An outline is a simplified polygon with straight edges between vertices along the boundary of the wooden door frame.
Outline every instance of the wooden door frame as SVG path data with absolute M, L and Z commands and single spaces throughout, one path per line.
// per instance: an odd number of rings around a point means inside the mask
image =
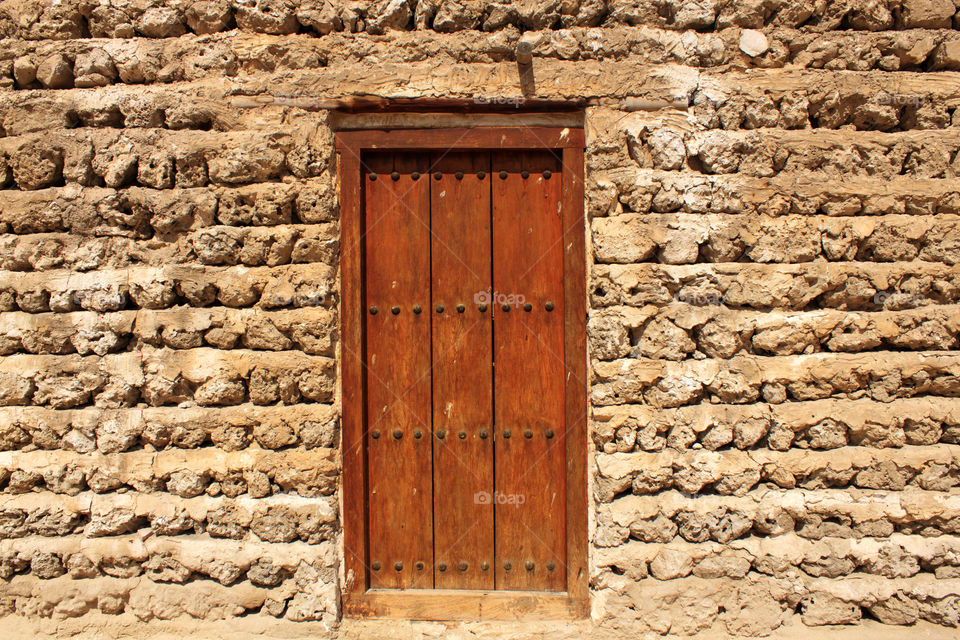
M 588 610 L 588 546 L 587 443 L 586 272 L 584 197 L 584 133 L 581 127 L 515 127 L 408 129 L 339 131 L 335 135 L 340 213 L 342 444 L 342 475 L 344 558 L 345 577 L 342 592 L 342 609 L 345 616 L 431 620 L 565 619 L 586 617 Z M 565 418 L 566 440 L 566 539 L 567 591 L 559 592 L 448 590 L 378 590 L 369 588 L 367 533 L 365 453 L 363 434 L 363 350 L 362 249 L 363 243 L 362 152 L 374 150 L 402 150 L 419 151 L 440 149 L 469 150 L 556 150 L 561 154 L 563 183 L 561 197 L 563 236 Z

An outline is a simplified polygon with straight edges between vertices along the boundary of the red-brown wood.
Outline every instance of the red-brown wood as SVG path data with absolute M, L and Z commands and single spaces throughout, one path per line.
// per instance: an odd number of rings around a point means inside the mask
M 564 308 L 560 162 L 552 152 L 493 153 L 493 245 L 495 395 L 496 444 L 495 449 L 497 589 L 562 591 L 566 589 L 564 375 Z
M 434 490 L 435 584 L 438 589 L 493 589 L 494 544 L 492 413 L 492 315 L 489 306 L 482 310 L 483 295 L 490 289 L 490 181 L 489 153 L 438 153 L 431 174 L 433 353 Z
M 587 308 L 586 239 L 587 229 L 584 212 L 584 148 L 570 146 L 562 151 L 563 177 L 561 200 L 563 227 L 564 265 L 564 330 L 565 418 L 567 503 L 567 593 L 582 617 L 588 615 L 588 510 L 579 506 L 589 504 L 587 485 L 587 467 L 585 450 L 587 441 L 587 363 L 586 340 Z
M 367 521 L 367 497 L 363 432 L 365 399 L 363 392 L 363 337 L 364 315 L 362 293 L 362 225 L 363 221 L 361 171 L 359 153 L 340 153 L 338 161 L 339 186 L 341 194 L 341 218 L 346 221 L 341 230 L 340 268 L 343 275 L 341 290 L 341 339 L 342 419 L 343 501 L 343 525 L 346 532 L 344 543 L 345 592 L 362 592 L 368 587 L 368 566 L 366 529 Z
M 343 586 L 343 611 L 348 616 L 399 617 L 421 619 L 480 619 L 582 617 L 588 610 L 587 569 L 586 406 L 586 282 L 585 227 L 583 220 L 583 129 L 554 127 L 520 128 L 485 127 L 474 129 L 355 131 L 336 133 L 341 211 L 341 321 L 343 504 L 345 582 Z M 370 318 L 363 295 L 364 268 L 360 258 L 360 246 L 376 244 L 364 241 L 364 195 L 367 170 L 361 170 L 360 155 L 371 149 L 460 149 L 555 149 L 563 158 L 561 188 L 563 301 L 552 313 L 563 313 L 562 364 L 564 391 L 561 401 L 566 439 L 565 488 L 561 488 L 561 519 L 567 528 L 559 547 L 558 573 L 567 568 L 559 586 L 512 586 L 498 579 L 497 589 L 527 588 L 531 591 L 495 591 L 486 589 L 410 590 L 389 584 L 373 585 L 368 543 L 376 544 L 372 530 L 377 516 L 368 506 L 368 470 L 372 469 L 365 441 L 364 334 L 363 323 Z M 544 588 L 566 591 L 555 595 L 535 591 Z M 515 209 L 526 212 L 527 206 L 517 201 Z M 434 574 L 429 558 L 423 570 Z M 415 344 L 416 340 L 405 339 L 403 345 Z M 436 312 L 422 314 L 436 320 Z M 392 568 L 382 561 L 381 571 Z M 497 167 L 491 166 L 492 177 L 496 177 Z
M 366 376 L 368 473 L 370 586 L 394 588 L 431 588 L 433 584 L 433 542 L 430 393 L 430 312 L 414 313 L 415 305 L 428 306 L 430 295 L 430 211 L 427 155 L 388 153 L 363 156 L 368 175 L 362 178 L 365 190 L 365 238 Z
M 559 149 L 569 147 L 582 148 L 584 143 L 583 129 L 564 127 L 475 127 L 473 128 L 422 129 L 365 130 L 345 131 L 338 133 L 337 144 L 341 149 L 404 149 L 413 150 L 436 149 L 444 150 L 455 149 L 515 149 L 519 150 L 541 148 Z
M 581 603 L 571 600 L 566 593 L 546 592 L 472 590 L 457 589 L 453 590 L 384 590 L 372 589 L 362 594 L 345 594 L 342 601 L 344 614 L 349 617 L 384 618 L 407 620 L 457 620 L 464 621 L 509 620 L 513 621 L 534 620 L 567 620 L 584 616 L 584 610 Z M 548 633 L 541 637 L 551 637 Z

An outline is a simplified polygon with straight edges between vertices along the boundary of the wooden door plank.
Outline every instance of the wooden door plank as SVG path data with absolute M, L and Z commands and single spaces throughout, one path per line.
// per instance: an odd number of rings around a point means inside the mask
M 434 464 L 435 586 L 444 589 L 493 589 L 494 541 L 492 413 L 492 311 L 481 303 L 491 284 L 490 227 L 490 153 L 456 153 L 436 154 L 431 173 L 432 308 Z
M 589 503 L 587 484 L 587 367 L 586 332 L 587 314 L 586 235 L 584 191 L 584 150 L 582 146 L 565 148 L 562 154 L 563 169 L 562 202 L 564 261 L 565 424 L 567 477 L 567 592 L 583 616 L 587 615 L 589 607 L 588 578 L 588 511 L 586 507 Z
M 495 396 L 496 576 L 497 589 L 562 591 L 566 588 L 564 376 L 564 307 L 562 226 L 560 202 L 562 177 L 558 158 L 548 151 L 496 152 L 492 155 L 493 191 L 493 247 Z
M 345 578 L 344 591 L 349 592 L 361 592 L 367 589 L 369 559 L 367 555 L 366 514 L 367 496 L 365 468 L 363 373 L 363 336 L 364 314 L 362 292 L 362 267 L 363 225 L 361 169 L 359 152 L 352 149 L 338 155 L 338 171 L 341 201 L 341 244 L 340 248 L 341 294 L 342 443 L 344 554 Z
M 362 177 L 365 193 L 365 286 L 367 422 L 370 586 L 386 588 L 433 588 L 432 492 L 430 398 L 430 313 L 413 313 L 415 305 L 428 306 L 430 297 L 429 262 L 429 186 L 426 174 L 429 158 L 426 154 L 386 153 L 363 156 L 368 173 Z

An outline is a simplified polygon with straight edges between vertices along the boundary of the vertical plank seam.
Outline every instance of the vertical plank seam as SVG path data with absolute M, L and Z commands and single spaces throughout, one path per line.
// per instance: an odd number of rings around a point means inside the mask
M 494 179 L 493 152 L 487 152 L 489 175 L 489 237 L 488 241 L 490 256 L 489 283 L 490 297 L 489 304 L 491 328 L 490 346 L 491 358 L 490 382 L 491 386 L 491 406 L 490 410 L 491 424 L 491 455 L 492 467 L 491 508 L 493 515 L 493 547 L 491 569 L 494 580 L 494 590 L 498 589 L 497 569 L 499 561 L 497 553 L 497 540 L 498 536 L 496 499 L 497 485 L 496 479 L 497 475 L 496 436 L 497 432 L 496 415 L 496 331 L 494 295 L 494 222 L 493 218 L 494 206 Z
M 430 445 L 428 449 L 430 457 L 431 509 L 431 535 L 432 557 L 431 584 L 435 589 L 437 581 L 437 532 L 436 523 L 437 499 L 435 479 L 436 465 L 434 454 L 434 432 L 436 421 L 434 410 L 435 395 L 433 369 L 435 362 L 434 358 L 433 287 L 433 276 L 434 262 L 432 237 L 433 231 L 433 185 L 430 179 L 433 168 L 434 154 L 430 153 L 427 157 L 427 172 L 423 177 L 427 181 L 428 225 L 428 252 L 429 272 L 428 276 L 429 288 L 429 303 L 426 310 L 428 315 L 430 355 L 429 363 L 431 368 L 430 381 L 430 423 L 429 428 Z

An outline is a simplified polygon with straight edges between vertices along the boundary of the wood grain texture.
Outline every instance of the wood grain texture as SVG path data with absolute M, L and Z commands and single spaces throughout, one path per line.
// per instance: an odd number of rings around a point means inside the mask
M 371 590 L 365 593 L 345 595 L 343 601 L 344 615 L 349 617 L 453 621 L 498 620 L 567 620 L 583 616 L 580 605 L 562 593 L 506 591 L 441 590 L 416 591 Z
M 589 500 L 587 484 L 587 399 L 588 395 L 586 333 L 587 313 L 586 234 L 584 190 L 584 148 L 569 147 L 562 151 L 563 179 L 561 198 L 563 229 L 564 341 L 565 389 L 564 395 L 567 493 L 566 497 L 567 577 L 567 591 L 583 617 L 588 615 L 589 606 L 588 579 L 588 510 Z
M 490 237 L 490 162 L 488 153 L 458 153 L 436 154 L 431 173 L 432 256 L 431 260 L 433 327 L 434 512 L 436 565 L 435 582 L 437 588 L 493 589 L 494 543 L 492 413 L 492 315 L 489 308 L 482 312 L 476 295 L 489 290 L 491 274 Z
M 362 252 L 363 218 L 360 155 L 353 152 L 345 152 L 338 155 L 341 221 L 341 245 L 339 262 L 341 270 L 341 338 L 340 345 L 342 392 L 342 409 L 343 509 L 345 582 L 344 589 L 348 592 L 361 592 L 368 587 L 367 528 L 367 496 L 365 467 L 363 373 L 363 327 Z
M 582 148 L 584 140 L 583 129 L 569 127 L 461 127 L 441 129 L 408 129 L 343 131 L 337 135 L 337 145 L 342 148 L 423 150 L 428 149 L 535 149 L 539 148 L 558 149 L 568 147 Z
M 545 127 L 540 130 L 489 127 L 481 132 L 459 129 L 416 131 L 363 131 L 339 132 L 337 136 L 342 224 L 341 252 L 342 286 L 341 330 L 343 398 L 344 521 L 346 578 L 343 595 L 344 615 L 366 617 L 389 617 L 434 620 L 515 619 L 566 619 L 586 616 L 589 604 L 587 586 L 586 390 L 586 353 L 585 336 L 586 310 L 586 282 L 585 227 L 583 215 L 583 130 Z M 361 169 L 358 155 L 365 149 L 429 149 L 448 149 L 456 144 L 458 139 L 464 149 L 517 149 L 551 147 L 563 158 L 562 168 L 556 157 L 539 156 L 540 164 L 547 160 L 554 163 L 552 171 L 557 192 L 547 197 L 554 199 L 559 224 L 552 231 L 557 234 L 559 260 L 548 251 L 545 259 L 553 264 L 557 279 L 548 296 L 555 302 L 551 317 L 561 318 L 559 330 L 543 332 L 541 326 L 531 330 L 528 317 L 525 321 L 527 335 L 544 335 L 555 344 L 558 391 L 543 393 L 544 385 L 550 386 L 548 367 L 533 365 L 538 382 L 530 386 L 541 389 L 539 393 L 526 389 L 519 390 L 517 395 L 524 396 L 524 404 L 535 408 L 526 419 L 544 429 L 545 422 L 557 423 L 561 428 L 554 427 L 554 445 L 547 446 L 533 438 L 523 439 L 523 429 L 512 427 L 512 444 L 502 439 L 502 427 L 497 424 L 494 456 L 513 465 L 514 472 L 505 475 L 516 475 L 522 467 L 534 468 L 534 482 L 525 488 L 525 500 L 534 495 L 533 509 L 542 515 L 531 518 L 545 530 L 560 531 L 562 535 L 534 543 L 528 530 L 526 541 L 517 533 L 513 547 L 524 546 L 532 553 L 556 559 L 555 577 L 539 575 L 545 566 L 542 559 L 534 561 L 534 570 L 527 573 L 524 558 L 513 561 L 514 576 L 505 576 L 501 546 L 510 539 L 494 533 L 495 553 L 501 555 L 493 561 L 494 592 L 488 583 L 470 582 L 469 574 L 452 579 L 448 585 L 434 579 L 441 574 L 434 569 L 433 554 L 441 554 L 436 543 L 443 534 L 436 526 L 432 511 L 429 526 L 423 509 L 397 509 L 378 518 L 373 512 L 375 503 L 364 498 L 373 498 L 365 483 L 374 477 L 375 469 L 392 468 L 392 491 L 397 492 L 399 475 L 415 477 L 425 472 L 438 487 L 446 484 L 441 473 L 439 482 L 434 465 L 443 455 L 431 450 L 429 465 L 424 465 L 416 449 L 405 460 L 418 459 L 422 462 L 404 469 L 399 449 L 395 449 L 378 460 L 371 461 L 369 457 L 376 458 L 375 451 L 369 451 L 371 439 L 364 440 L 364 423 L 377 419 L 364 417 L 369 394 L 364 388 L 364 337 L 369 328 L 362 325 L 372 319 L 368 312 L 370 292 L 364 292 L 363 277 L 368 266 L 362 262 L 358 247 L 365 246 L 374 251 L 382 247 L 385 240 L 372 240 L 364 235 L 364 201 L 369 181 L 366 176 L 368 168 Z M 434 254 L 438 264 L 444 260 L 454 260 L 464 251 L 463 247 L 444 253 L 438 250 L 438 239 L 430 238 L 426 268 L 408 256 L 409 264 L 404 273 L 426 274 L 428 285 L 434 291 L 421 316 L 427 320 L 426 339 L 420 332 L 419 343 L 427 345 L 429 351 L 436 348 L 438 343 L 456 344 L 456 334 L 466 331 L 469 336 L 476 330 L 472 327 L 458 327 L 452 314 L 443 318 L 451 320 L 449 334 L 439 325 L 435 334 L 428 325 L 438 320 L 435 310 L 437 295 L 448 290 L 462 297 L 471 293 L 464 283 L 459 283 L 465 269 L 445 283 L 443 273 L 456 274 L 456 268 L 441 266 L 443 272 L 433 273 L 436 266 L 430 263 L 429 254 Z M 372 532 L 377 525 L 384 529 L 387 522 L 398 517 L 403 521 L 405 532 L 411 527 L 421 530 L 418 541 L 403 540 L 391 553 L 406 554 L 401 572 L 394 571 L 390 560 L 381 559 L 380 572 L 370 572 L 369 565 L 373 561 L 367 547 L 376 548 L 379 556 L 381 537 Z M 492 163 L 486 173 L 488 183 L 494 188 L 499 180 L 497 165 L 508 168 L 511 174 L 528 169 L 532 175 L 543 170 L 527 167 L 538 155 L 512 152 L 493 154 L 498 162 Z M 490 152 L 452 154 L 440 152 L 433 157 L 446 156 L 449 164 L 437 166 L 444 174 L 485 162 Z M 392 183 L 387 168 L 408 171 L 416 165 L 426 175 L 426 154 L 422 153 L 406 167 L 402 158 L 395 156 L 385 164 L 373 167 L 379 174 L 378 179 Z M 463 522 L 466 508 L 460 498 L 443 507 L 442 498 L 429 486 L 417 494 L 417 500 L 429 493 L 433 509 L 451 509 L 450 520 Z M 518 191 L 503 201 L 512 203 L 503 207 L 503 212 L 512 207 L 515 218 L 501 217 L 507 227 L 514 225 L 514 231 L 522 231 L 522 224 L 515 219 L 518 214 L 528 214 L 533 209 Z M 499 310 L 489 316 L 497 328 L 507 332 L 504 337 L 510 339 L 510 330 L 517 330 L 520 323 L 504 324 L 505 319 L 517 317 L 516 310 L 529 317 L 534 311 L 522 312 L 522 306 L 507 312 Z M 432 450 L 438 440 L 428 436 L 438 428 L 431 423 L 433 417 L 443 415 L 443 405 L 428 397 L 427 421 L 430 431 L 418 442 L 429 442 Z M 496 510 L 497 517 L 504 519 L 511 531 L 520 531 L 514 525 L 530 517 L 520 517 L 515 506 L 506 504 Z M 445 376 L 441 379 L 434 378 L 428 385 L 434 395 L 446 384 L 452 390 L 443 392 L 456 396 L 454 388 L 464 383 Z M 452 417 L 459 413 L 464 425 L 471 419 L 480 422 L 479 416 L 483 413 L 482 403 L 477 403 L 468 411 L 450 413 Z M 510 250 L 510 242 L 493 250 L 521 255 L 525 242 L 521 232 Z M 558 495 L 549 499 L 555 504 L 559 501 L 559 510 L 544 508 L 544 489 L 549 485 L 557 485 L 557 477 L 560 485 L 554 487 Z M 527 339 L 510 352 L 522 368 L 522 359 L 517 355 L 531 344 Z M 463 204 L 471 201 L 461 194 L 458 215 L 449 221 L 463 223 Z M 378 307 L 380 319 L 386 322 L 384 313 L 397 320 L 390 312 L 391 305 L 382 302 Z M 478 357 L 466 348 L 453 346 L 457 358 Z M 507 368 L 508 356 L 500 355 L 499 340 L 492 350 L 501 361 L 497 367 Z M 429 583 L 416 577 L 414 570 L 418 561 L 423 562 L 423 574 L 429 574 Z M 452 485 L 451 495 L 468 494 L 468 481 L 460 486 Z M 510 286 L 502 286 L 494 273 L 492 290 L 509 293 Z M 528 384 L 529 373 L 514 371 L 513 380 Z M 529 456 L 535 446 L 540 446 L 547 456 Z M 402 340 L 403 345 L 417 344 L 419 340 L 411 335 Z M 370 154 L 371 162 L 381 162 L 385 154 Z M 450 305 L 444 302 L 448 314 L 456 311 L 456 301 Z M 511 489 L 497 486 L 500 495 L 509 496 Z M 428 366 L 444 367 L 428 355 Z M 498 402 L 493 411 L 499 421 L 501 408 Z M 542 236 L 542 230 L 528 229 L 530 235 Z M 406 386 L 411 388 L 409 376 L 396 375 L 396 381 L 406 376 Z M 523 279 L 531 280 L 530 269 L 524 269 Z M 424 552 L 423 542 L 429 542 L 434 548 Z M 463 229 L 451 228 L 450 233 L 463 235 Z M 497 467 L 496 479 L 499 483 L 503 468 Z M 392 435 L 381 428 L 381 440 Z M 472 300 L 465 303 L 464 321 Z M 399 442 L 411 442 L 406 432 Z M 465 438 L 464 446 L 473 446 L 475 442 Z M 452 555 L 465 555 L 471 549 L 465 549 Z M 548 394 L 555 399 L 552 403 L 543 400 Z M 558 459 L 550 453 L 558 450 L 562 452 Z M 551 463 L 558 460 L 560 465 L 551 470 Z M 436 209 L 434 202 L 427 196 L 430 207 Z M 428 175 L 426 183 L 433 184 L 433 177 Z M 492 234 L 499 235 L 494 221 Z M 445 174 L 439 182 L 446 183 L 448 178 Z M 471 386 L 476 386 L 478 380 L 474 376 Z M 482 549 L 483 542 L 472 540 Z M 387 547 L 395 543 L 388 537 Z M 512 515 L 505 507 L 515 508 Z M 390 281 L 391 290 L 395 284 L 395 278 Z M 551 525 L 541 524 L 553 518 Z M 512 182 L 514 175 L 509 175 L 507 182 Z M 554 405 L 553 415 L 547 405 Z M 534 273 L 534 279 L 545 277 Z M 483 393 L 474 389 L 467 393 Z M 401 419 L 412 420 L 409 414 Z M 497 209 L 491 198 L 491 208 Z M 535 266 L 543 260 L 533 260 Z M 394 328 L 403 329 L 399 322 Z M 498 521 L 495 531 L 503 524 Z M 470 494 L 469 506 L 474 503 Z M 389 234 L 396 238 L 396 230 Z M 370 476 L 363 470 L 370 468 Z M 533 305 L 535 300 L 526 295 Z M 475 564 L 468 560 L 471 569 Z M 500 389 L 498 381 L 493 384 Z
M 363 158 L 369 174 L 363 178 L 365 193 L 365 254 L 366 382 L 368 473 L 370 584 L 375 587 L 408 588 L 432 588 L 433 543 L 430 394 L 430 313 L 414 313 L 413 306 L 429 304 L 430 284 L 429 183 L 424 175 L 414 180 L 413 173 L 426 173 L 429 159 L 425 154 L 367 154 Z
M 493 153 L 493 284 L 496 292 L 494 326 L 496 444 L 495 448 L 497 589 L 562 591 L 566 589 L 564 388 L 563 333 L 563 256 L 560 202 L 562 178 L 559 159 L 548 151 Z

